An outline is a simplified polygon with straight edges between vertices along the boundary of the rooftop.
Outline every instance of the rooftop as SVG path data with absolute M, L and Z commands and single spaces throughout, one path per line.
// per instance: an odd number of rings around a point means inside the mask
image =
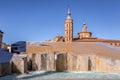
M 47 53 L 56 52 L 71 53 L 78 54 L 82 55 L 80 54 L 85 54 L 89 55 L 90 54 L 103 56 L 116 58 L 120 59 L 120 48 L 118 47 L 113 46 L 109 44 L 100 42 L 74 42 L 70 43 L 60 42 L 55 42 L 51 43 L 40 43 L 39 45 L 37 44 L 38 45 L 31 44 L 33 45 L 28 45 L 27 49 L 27 53 Z

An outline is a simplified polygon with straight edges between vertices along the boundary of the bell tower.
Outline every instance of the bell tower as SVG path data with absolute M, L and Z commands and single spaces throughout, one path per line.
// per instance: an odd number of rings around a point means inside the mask
M 87 31 L 87 27 L 85 23 L 84 23 L 82 27 L 82 32 L 80 32 L 78 33 L 79 39 L 88 39 L 92 37 L 92 33 Z
M 72 42 L 73 38 L 73 21 L 71 17 L 70 9 L 68 7 L 67 19 L 65 21 L 65 42 Z

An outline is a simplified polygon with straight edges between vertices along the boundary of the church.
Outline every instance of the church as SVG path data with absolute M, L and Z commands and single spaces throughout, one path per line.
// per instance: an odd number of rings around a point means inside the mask
M 84 23 L 83 22 L 82 31 L 78 33 L 78 37 L 74 38 L 73 37 L 73 19 L 71 17 L 70 9 L 68 9 L 67 17 L 65 21 L 65 36 L 64 37 L 60 36 L 57 36 L 52 40 L 49 41 L 56 42 L 62 42 L 60 41 L 65 42 L 70 42 L 68 43 L 73 42 L 100 42 L 107 43 L 114 46 L 120 47 L 120 40 L 112 40 L 104 39 L 96 38 L 92 37 L 92 32 L 88 32 L 87 29 L 87 25 Z

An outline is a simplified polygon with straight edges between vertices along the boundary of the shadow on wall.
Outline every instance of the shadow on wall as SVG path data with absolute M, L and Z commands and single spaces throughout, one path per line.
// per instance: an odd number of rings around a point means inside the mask
M 89 71 L 93 70 L 91 69 L 92 67 L 92 62 L 89 56 L 88 59 L 88 71 Z
M 57 55 L 56 64 L 56 71 L 60 71 L 59 72 L 67 70 L 67 58 L 66 54 L 59 54 Z
M 12 62 L 12 73 L 14 73 L 21 74 L 20 68 L 19 70 L 17 66 L 17 65 Z
M 27 59 L 26 55 L 23 56 L 22 54 L 23 57 L 20 56 L 22 55 L 14 55 L 12 61 L 12 73 L 24 74 L 25 73 L 28 71 L 27 68 Z
M 0 76 L 3 76 L 11 74 L 11 66 L 10 62 L 4 62 L 6 63 L 1 63 L 0 65 L 1 67 L 0 70 L 1 68 L 0 72 Z
M 32 59 L 29 59 L 27 63 L 28 66 L 27 67 L 28 70 L 31 71 L 32 71 Z

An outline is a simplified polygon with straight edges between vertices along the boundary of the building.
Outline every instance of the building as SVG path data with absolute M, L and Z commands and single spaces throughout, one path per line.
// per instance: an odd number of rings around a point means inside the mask
M 65 42 L 72 42 L 73 40 L 73 19 L 72 21 L 70 10 L 68 8 L 68 13 L 67 18 L 65 22 Z
M 82 28 L 82 32 L 79 32 L 78 34 L 78 38 L 81 39 L 88 39 L 92 38 L 92 33 L 87 31 L 87 27 L 86 24 L 83 24 Z
M 88 26 L 84 23 L 83 22 L 82 31 L 80 32 L 78 32 L 78 37 L 73 38 L 73 19 L 71 17 L 70 9 L 68 9 L 67 17 L 65 21 L 65 36 L 64 37 L 59 35 L 60 36 L 56 36 L 53 40 L 52 38 L 50 41 L 47 42 L 69 42 L 67 43 L 74 42 L 101 42 L 111 44 L 109 45 L 120 47 L 120 40 L 114 40 L 104 39 L 93 37 L 92 36 L 92 32 L 88 32 L 87 27 Z
M 27 60 L 28 70 L 41 71 L 81 71 L 88 71 L 99 72 L 116 73 L 120 73 L 120 40 L 112 40 L 96 38 L 92 37 L 92 32 L 88 32 L 87 27 L 88 26 L 84 23 L 82 27 L 82 31 L 78 33 L 78 37 L 74 38 L 73 35 L 73 19 L 71 18 L 71 14 L 69 8 L 68 10 L 67 17 L 65 21 L 65 35 L 64 37 L 59 35 L 52 39 L 48 41 L 40 43 L 38 41 L 37 43 L 33 42 L 18 42 L 11 45 L 13 53 L 18 53 L 19 51 L 19 54 L 23 53 L 28 54 L 27 56 Z

